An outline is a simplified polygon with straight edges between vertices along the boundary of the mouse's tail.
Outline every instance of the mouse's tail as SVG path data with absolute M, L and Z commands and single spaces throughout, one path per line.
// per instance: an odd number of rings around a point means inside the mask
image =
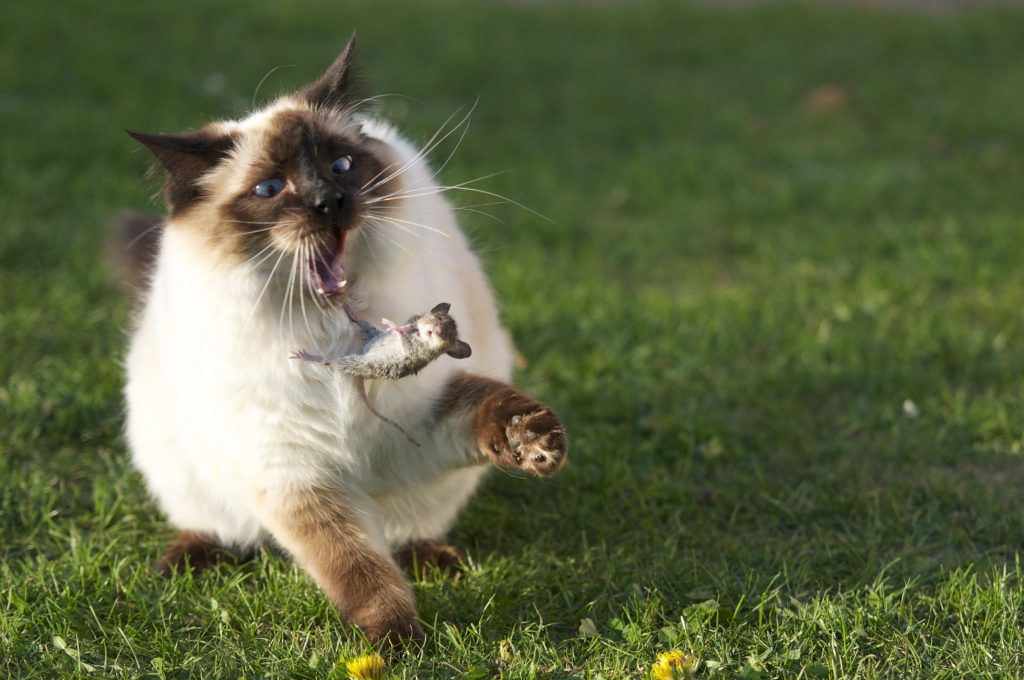
M 157 255 L 165 221 L 162 216 L 136 211 L 123 211 L 114 220 L 108 246 L 108 256 L 111 266 L 120 282 L 140 293 L 148 289 L 151 272 Z

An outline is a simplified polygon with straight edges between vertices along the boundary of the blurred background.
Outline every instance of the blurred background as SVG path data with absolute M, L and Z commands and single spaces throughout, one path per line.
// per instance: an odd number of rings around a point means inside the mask
M 494 474 L 455 529 L 452 541 L 468 549 L 475 567 L 457 582 L 429 581 L 416 586 L 430 640 L 424 650 L 393 665 L 397 677 L 640 677 L 660 651 L 677 648 L 691 654 L 700 677 L 955 677 L 1020 673 L 1021 653 L 1022 432 L 1024 183 L 1024 9 L 1020 4 L 946 0 L 673 3 L 612 0 L 597 2 L 138 2 L 118 5 L 71 1 L 6 6 L 0 57 L 0 418 L 0 669 L 14 675 L 331 675 L 358 647 L 301 572 L 272 555 L 236 570 L 164 582 L 148 565 L 172 533 L 149 502 L 120 439 L 122 362 L 132 305 L 104 270 L 104 243 L 110 218 L 124 206 L 159 211 L 158 180 L 144 178 L 149 159 L 122 131 L 175 132 L 243 113 L 318 76 L 357 29 L 357 66 L 380 113 L 422 144 L 455 112 L 476 103 L 468 132 L 443 172 L 450 184 L 499 173 L 474 185 L 521 202 L 551 222 L 513 205 L 453 193 L 525 359 L 518 383 L 561 412 L 574 444 L 569 468 L 548 482 Z

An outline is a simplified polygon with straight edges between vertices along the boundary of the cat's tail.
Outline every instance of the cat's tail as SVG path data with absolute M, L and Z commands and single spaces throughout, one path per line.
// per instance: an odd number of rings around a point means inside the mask
M 124 211 L 114 219 L 108 247 L 108 260 L 119 281 L 140 294 L 148 288 L 151 271 L 157 255 L 165 221 L 161 216 L 137 211 Z

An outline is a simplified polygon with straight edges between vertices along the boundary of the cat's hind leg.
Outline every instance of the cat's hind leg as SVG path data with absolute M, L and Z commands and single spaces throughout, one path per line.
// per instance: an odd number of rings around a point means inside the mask
M 411 577 L 420 580 L 436 573 L 448 576 L 456 576 L 462 573 L 466 558 L 463 552 L 456 547 L 439 541 L 423 539 L 409 542 L 402 546 L 393 553 L 395 560 L 405 573 Z
M 166 577 L 190 567 L 197 574 L 220 564 L 238 564 L 255 556 L 257 550 L 231 548 L 221 544 L 213 534 L 205 532 L 182 530 L 176 537 L 157 562 L 157 568 Z

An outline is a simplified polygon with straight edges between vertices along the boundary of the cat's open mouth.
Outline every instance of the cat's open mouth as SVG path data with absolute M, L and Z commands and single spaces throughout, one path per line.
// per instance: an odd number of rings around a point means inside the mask
M 308 266 L 310 278 L 309 285 L 313 291 L 327 297 L 340 294 L 345 288 L 347 284 L 347 277 L 342 262 L 344 250 L 346 231 L 340 231 L 336 237 L 327 239 L 325 243 L 310 252 Z

